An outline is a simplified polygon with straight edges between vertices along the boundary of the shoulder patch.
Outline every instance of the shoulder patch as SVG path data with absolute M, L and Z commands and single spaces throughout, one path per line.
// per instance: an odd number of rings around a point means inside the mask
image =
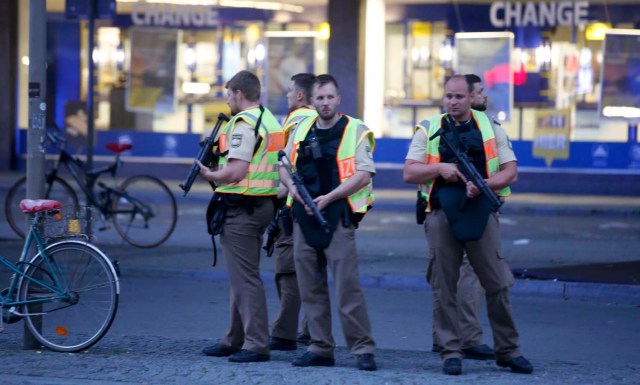
M 230 147 L 233 148 L 237 148 L 241 146 L 242 142 L 242 134 L 233 134 L 231 139 L 231 143 Z

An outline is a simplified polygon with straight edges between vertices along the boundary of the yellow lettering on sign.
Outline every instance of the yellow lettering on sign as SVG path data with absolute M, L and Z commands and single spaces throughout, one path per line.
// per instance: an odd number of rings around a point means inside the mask
M 551 166 L 553 160 L 558 159 L 564 160 L 569 158 L 571 127 L 571 115 L 570 110 L 554 110 L 548 109 L 546 110 L 537 110 L 535 116 L 535 122 L 533 146 L 533 156 L 544 159 L 547 167 Z

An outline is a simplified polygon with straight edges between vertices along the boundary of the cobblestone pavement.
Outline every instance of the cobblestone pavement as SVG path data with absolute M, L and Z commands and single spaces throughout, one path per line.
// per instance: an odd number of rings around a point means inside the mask
M 203 337 L 220 337 L 228 325 L 228 283 L 221 281 L 169 278 L 137 278 L 125 276 L 118 315 L 112 329 L 98 344 L 86 351 L 74 354 L 22 349 L 23 323 L 7 325 L 4 333 L 0 334 L 0 384 L 74 385 L 79 384 L 258 384 L 270 385 L 291 384 L 433 384 L 523 385 L 527 384 L 598 385 L 621 384 L 636 385 L 640 383 L 640 362 L 637 347 L 640 340 L 637 322 L 640 318 L 640 308 L 635 306 L 514 296 L 512 302 L 524 352 L 536 368 L 532 375 L 519 375 L 498 367 L 491 361 L 464 360 L 462 376 L 454 377 L 441 374 L 441 358 L 430 351 L 430 293 L 426 291 L 365 289 L 375 339 L 379 347 L 376 354 L 379 370 L 375 372 L 357 371 L 355 359 L 346 351 L 338 321 L 334 315 L 333 328 L 338 346 L 336 350 L 336 368 L 294 368 L 290 362 L 305 351 L 300 345 L 297 352 L 272 352 L 270 363 L 232 364 L 224 358 L 205 357 L 200 350 L 213 342 Z M 274 284 L 266 282 L 269 315 L 277 306 Z M 484 319 L 485 341 L 491 337 Z
M 464 360 L 464 374 L 458 377 L 446 376 L 440 373 L 440 359 L 434 353 L 397 350 L 380 350 L 377 355 L 379 370 L 375 372 L 363 372 L 355 369 L 355 360 L 342 348 L 337 349 L 336 360 L 337 366 L 333 368 L 293 368 L 290 362 L 297 352 L 273 352 L 271 363 L 231 364 L 222 358 L 211 358 L 203 356 L 196 348 L 207 344 L 204 340 L 178 340 L 154 336 L 148 337 L 132 337 L 110 338 L 88 351 L 77 354 L 64 354 L 46 351 L 22 351 L 18 345 L 6 344 L 0 354 L 0 378 L 3 384 L 114 384 L 298 384 L 442 384 L 546 384 L 600 384 L 637 385 L 640 381 L 640 364 L 600 365 L 591 363 L 587 365 L 570 361 L 535 362 L 536 369 L 533 375 L 519 375 L 497 367 L 493 362 Z M 297 353 L 302 354 L 301 347 Z

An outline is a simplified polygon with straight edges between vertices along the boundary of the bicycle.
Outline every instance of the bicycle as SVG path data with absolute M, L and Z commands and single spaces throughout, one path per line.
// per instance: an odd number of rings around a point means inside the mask
M 0 262 L 13 272 L 9 287 L 0 292 L 0 308 L 2 315 L 0 322 L 0 331 L 3 331 L 3 322 L 14 323 L 24 319 L 31 334 L 43 347 L 60 352 L 77 352 L 91 347 L 106 334 L 113 322 L 117 311 L 119 295 L 119 283 L 115 269 L 109 258 L 95 246 L 87 242 L 90 237 L 83 233 L 81 223 L 86 224 L 85 228 L 90 227 L 90 219 L 75 216 L 68 220 L 63 217 L 60 202 L 52 200 L 25 200 L 20 203 L 21 210 L 32 217 L 20 259 L 15 264 L 0 255 Z M 64 224 L 64 232 L 44 236 L 56 224 Z M 29 250 L 36 246 L 35 255 L 30 257 Z M 80 237 L 74 240 L 68 236 Z
M 130 143 L 108 143 L 105 147 L 115 155 L 115 161 L 109 165 L 88 170 L 84 162 L 76 156 L 72 156 L 66 149 L 66 139 L 53 130 L 47 130 L 46 138 L 48 143 L 54 146 L 58 152 L 58 158 L 54 161 L 52 170 L 46 174 L 44 198 L 60 201 L 65 207 L 79 208 L 78 196 L 70 184 L 59 176 L 60 165 L 63 165 L 85 195 L 87 204 L 98 209 L 101 214 L 103 225 L 100 230 L 108 229 L 104 222 L 110 220 L 121 237 L 131 245 L 143 248 L 150 248 L 160 245 L 168 239 L 174 230 L 177 222 L 177 205 L 173 193 L 160 179 L 149 175 L 137 175 L 127 178 L 117 187 L 115 180 L 117 172 L 123 162 L 120 158 L 122 153 L 132 148 Z M 18 203 L 26 197 L 26 176 L 21 178 L 9 189 L 5 202 L 5 214 L 10 227 L 21 237 L 25 237 L 24 225 L 26 221 L 25 216 L 18 208 Z M 110 174 L 114 180 L 112 188 L 97 179 L 104 174 Z

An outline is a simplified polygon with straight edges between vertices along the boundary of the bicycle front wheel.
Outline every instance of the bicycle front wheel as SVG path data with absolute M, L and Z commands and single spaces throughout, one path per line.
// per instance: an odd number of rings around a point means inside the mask
M 146 175 L 137 175 L 123 181 L 120 187 L 120 191 L 115 194 L 113 204 L 113 220 L 116 231 L 131 245 L 143 248 L 151 248 L 159 245 L 168 239 L 176 226 L 177 218 L 177 206 L 175 198 L 172 192 L 160 179 Z
M 27 224 L 27 214 L 23 213 L 19 207 L 20 201 L 26 198 L 27 181 L 26 177 L 21 177 L 9 190 L 5 202 L 5 215 L 10 226 L 20 237 L 24 238 L 26 233 L 25 231 Z M 77 212 L 79 205 L 77 194 L 67 182 L 56 176 L 51 184 L 45 183 L 45 199 L 51 199 L 59 201 L 63 207 L 69 209 L 70 212 Z
M 51 245 L 44 250 L 45 256 L 38 254 L 32 259 L 26 271 L 27 277 L 32 277 L 60 290 L 61 294 L 55 294 L 44 286 L 24 277 L 19 281 L 18 298 L 22 301 L 47 300 L 42 303 L 28 302 L 22 306 L 26 325 L 36 340 L 49 349 L 61 352 L 77 352 L 90 347 L 100 340 L 109 329 L 115 317 L 118 305 L 119 285 L 115 271 L 109 259 L 95 246 L 80 241 L 68 240 Z

